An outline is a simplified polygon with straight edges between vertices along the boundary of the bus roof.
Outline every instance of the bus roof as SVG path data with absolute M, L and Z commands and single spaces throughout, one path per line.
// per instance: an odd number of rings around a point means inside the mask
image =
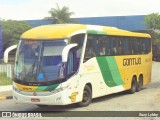
M 79 31 L 83 31 L 83 33 L 96 34 L 112 35 L 119 36 L 133 36 L 142 37 L 146 37 L 150 38 L 150 35 L 148 34 L 132 32 L 115 28 L 113 27 L 100 26 L 96 25 L 92 25 L 74 24 L 56 24 L 54 25 L 48 25 L 36 27 L 27 31 L 23 34 L 22 33 L 21 39 L 35 39 L 39 40 L 46 39 L 44 40 L 51 39 L 57 39 L 66 38 Z

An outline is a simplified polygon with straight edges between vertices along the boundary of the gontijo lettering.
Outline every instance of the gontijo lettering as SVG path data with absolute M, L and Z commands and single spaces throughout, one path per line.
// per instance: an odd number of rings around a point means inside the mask
M 141 63 L 141 58 L 127 58 L 123 59 L 123 66 L 129 66 L 136 65 L 140 65 Z

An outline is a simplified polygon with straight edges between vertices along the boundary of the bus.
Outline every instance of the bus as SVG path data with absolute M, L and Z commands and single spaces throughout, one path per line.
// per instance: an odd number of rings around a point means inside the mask
M 132 94 L 141 90 L 141 88 L 151 82 L 152 53 L 151 42 L 151 38 L 149 34 L 132 32 L 112 27 L 94 25 L 72 24 L 57 24 L 53 25 L 48 25 L 36 27 L 23 33 L 18 44 L 15 62 L 13 86 L 13 98 L 16 103 L 23 103 L 34 104 L 39 106 L 52 105 L 67 105 L 75 103 L 80 106 L 84 107 L 89 105 L 94 97 L 95 98 L 123 91 L 127 91 Z

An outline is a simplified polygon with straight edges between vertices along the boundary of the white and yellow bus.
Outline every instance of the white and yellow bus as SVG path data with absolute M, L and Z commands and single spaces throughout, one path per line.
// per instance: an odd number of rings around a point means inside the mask
M 93 25 L 71 24 L 60 24 L 58 25 L 51 25 L 36 27 L 26 32 L 21 36 L 16 54 L 15 69 L 15 75 L 13 85 L 13 97 L 16 103 L 24 103 L 35 104 L 40 106 L 47 105 L 66 105 L 74 103 L 78 103 L 79 106 L 86 106 L 90 104 L 92 99 L 102 96 L 127 90 L 131 93 L 135 93 L 136 91 L 140 91 L 141 87 L 151 82 L 152 53 L 151 46 L 151 39 L 150 35 L 122 30 L 112 27 L 99 26 Z

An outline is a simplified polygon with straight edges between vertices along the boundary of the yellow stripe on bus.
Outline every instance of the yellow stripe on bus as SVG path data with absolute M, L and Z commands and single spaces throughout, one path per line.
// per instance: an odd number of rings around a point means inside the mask
M 44 39 L 42 40 L 47 39 L 55 39 L 66 38 L 75 32 L 79 30 L 85 30 L 86 28 L 86 26 L 85 25 L 73 24 L 65 24 L 67 25 L 61 24 L 63 25 L 49 25 L 37 27 L 27 31 L 27 32 L 24 33 L 21 37 L 21 39 L 33 39 L 31 40 L 35 39 L 37 40 Z
M 37 88 L 37 86 L 27 86 L 16 83 L 15 82 L 16 87 L 20 90 L 28 92 L 32 92 L 36 90 Z

